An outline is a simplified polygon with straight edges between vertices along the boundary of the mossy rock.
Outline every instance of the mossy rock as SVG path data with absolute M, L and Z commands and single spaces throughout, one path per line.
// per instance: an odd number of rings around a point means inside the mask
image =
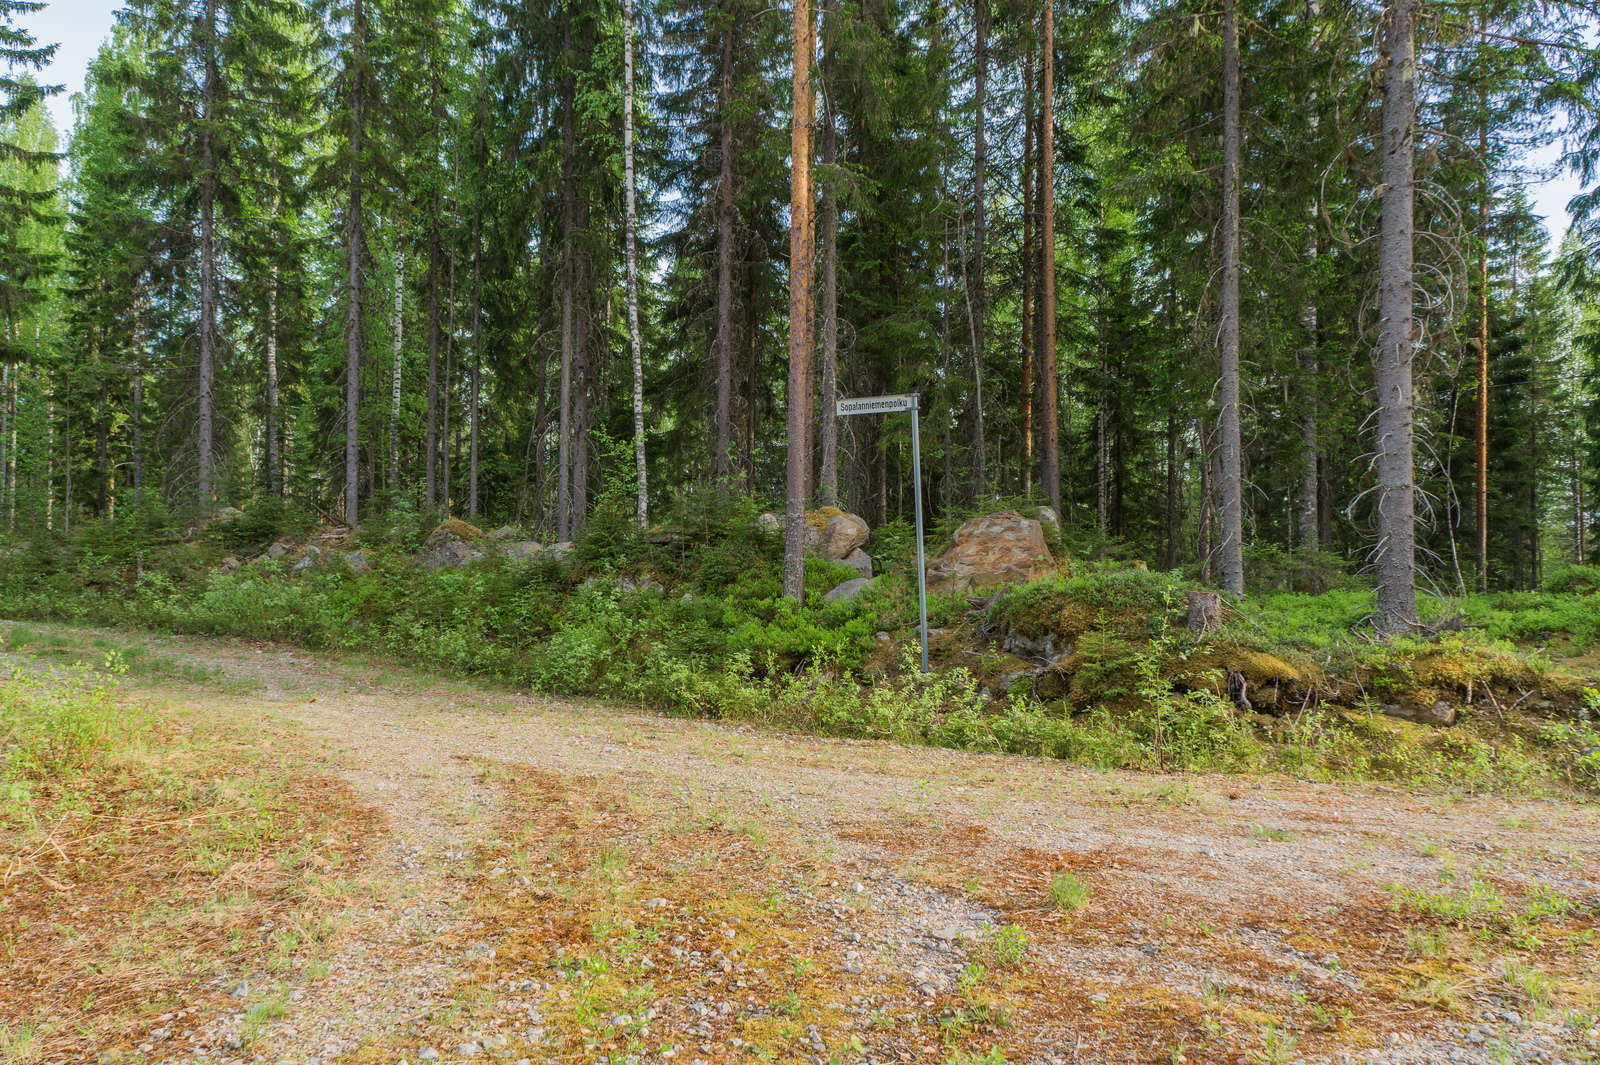
M 841 508 L 834 506 L 827 506 L 806 512 L 806 523 L 811 526 L 820 529 L 826 528 L 829 520 L 844 513 Z
M 1234 672 L 1243 675 L 1253 689 L 1286 684 L 1306 684 L 1313 679 L 1309 672 L 1278 656 L 1263 651 L 1231 645 L 1221 646 L 1214 645 L 1197 650 L 1181 663 L 1174 673 L 1175 678 L 1187 681 L 1196 680 L 1213 671 Z
M 427 539 L 426 543 L 430 546 L 435 546 L 449 536 L 461 539 L 474 541 L 483 539 L 485 534 L 479 528 L 459 519 L 451 518 L 437 526 Z

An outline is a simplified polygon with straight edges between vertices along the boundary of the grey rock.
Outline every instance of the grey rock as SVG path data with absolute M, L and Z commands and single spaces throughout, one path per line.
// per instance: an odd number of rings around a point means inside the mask
M 1522 1023 L 1522 1019 L 1517 1011 L 1507 1011 L 1500 1014 L 1500 1019 L 1505 1022 L 1514 1026 L 1520 1027 Z
M 510 540 L 515 539 L 518 534 L 518 530 L 511 526 L 505 525 L 491 531 L 487 534 L 490 539 L 495 540 Z
M 1395 704 L 1382 704 L 1382 711 L 1387 716 L 1410 721 L 1418 724 L 1448 727 L 1456 723 L 1457 709 L 1447 701 L 1439 700 L 1430 707 L 1406 707 Z
M 1474 1044 L 1480 1044 L 1485 1041 L 1485 1037 L 1483 1033 L 1477 1029 L 1473 1029 L 1464 1036 L 1467 1041 Z
M 875 641 L 882 643 L 890 642 L 891 638 L 888 632 L 880 630 L 874 634 Z
M 858 578 L 842 583 L 821 597 L 824 604 L 844 603 L 850 602 L 863 591 L 875 585 L 875 579 L 869 578 Z
M 275 542 L 267 549 L 266 554 L 268 558 L 277 559 L 289 553 L 292 549 L 290 546 L 282 542 Z
M 1019 658 L 1045 660 L 1053 658 L 1055 654 L 1055 635 L 1047 632 L 1037 637 L 1029 637 L 1017 630 L 1012 629 L 1002 641 L 1002 650 Z
M 972 929 L 955 926 L 950 926 L 934 930 L 930 934 L 934 939 L 943 942 L 953 942 L 962 940 L 972 941 L 977 937 Z
M 1108 1002 L 1110 997 L 1108 993 L 1101 992 L 1091 996 L 1091 1001 L 1097 1004 L 1104 1004 Z
M 440 1054 L 436 1049 L 429 1047 L 424 1047 L 418 1051 L 418 1057 L 419 1061 L 433 1061 L 440 1059 Z
M 564 541 L 551 544 L 545 549 L 544 553 L 552 558 L 559 559 L 566 559 L 571 555 L 574 549 L 574 544 L 570 541 Z
M 444 567 L 461 568 L 483 557 L 483 552 L 479 550 L 469 541 L 447 533 L 432 546 L 427 546 L 417 555 L 417 563 L 430 571 L 436 571 Z
M 475 1056 L 482 1053 L 484 1048 L 476 1042 L 467 1042 L 458 1045 L 452 1049 L 456 1055 L 466 1057 Z
M 873 564 L 870 556 L 862 549 L 858 547 L 842 559 L 843 563 L 852 567 L 864 578 L 873 578 Z
M 247 981 L 242 981 L 229 991 L 229 997 L 236 999 L 243 999 L 248 995 L 249 985 Z
M 363 551 L 357 551 L 346 553 L 343 557 L 346 564 L 355 575 L 362 575 L 368 573 L 372 568 Z
M 503 549 L 506 555 L 514 561 L 523 561 L 543 551 L 543 546 L 537 541 L 519 541 L 507 546 Z

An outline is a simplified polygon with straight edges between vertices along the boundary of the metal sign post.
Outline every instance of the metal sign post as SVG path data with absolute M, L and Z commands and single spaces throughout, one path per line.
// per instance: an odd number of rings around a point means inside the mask
M 836 414 L 841 417 L 861 414 L 909 411 L 912 415 L 912 441 L 914 476 L 914 500 L 917 558 L 917 573 L 922 674 L 927 674 L 929 670 L 926 582 L 920 464 L 919 406 L 917 393 L 900 395 L 842 400 L 836 400 Z

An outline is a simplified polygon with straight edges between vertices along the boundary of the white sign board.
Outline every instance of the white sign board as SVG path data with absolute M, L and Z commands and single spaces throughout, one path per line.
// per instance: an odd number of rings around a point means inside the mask
M 843 399 L 836 401 L 836 414 L 842 416 L 910 410 L 914 408 L 915 397 L 911 395 L 895 395 L 869 398 Z

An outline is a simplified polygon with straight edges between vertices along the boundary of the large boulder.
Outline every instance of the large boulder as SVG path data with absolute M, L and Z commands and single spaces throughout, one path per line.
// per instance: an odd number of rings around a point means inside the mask
M 829 507 L 807 514 L 807 550 L 834 561 L 842 561 L 867 543 L 871 529 L 860 516 Z M 815 546 L 813 549 L 811 532 L 814 528 L 817 532 Z
M 481 530 L 457 519 L 450 519 L 437 527 L 424 543 L 423 548 L 417 555 L 417 563 L 430 571 L 436 571 L 444 567 L 460 568 L 484 556 L 483 552 L 477 548 L 475 542 L 483 537 Z
M 962 593 L 976 589 L 1028 582 L 1052 570 L 1055 566 L 1043 538 L 1041 524 L 1014 511 L 1002 511 L 970 520 L 956 530 L 953 547 L 926 565 L 928 591 L 936 593 Z
M 806 554 L 822 556 L 834 561 L 843 561 L 868 542 L 871 527 L 860 516 L 843 511 L 836 507 L 825 507 L 807 512 L 804 533 L 804 549 Z M 779 536 L 784 535 L 786 519 L 785 515 L 773 512 L 764 512 L 755 519 L 757 527 Z

